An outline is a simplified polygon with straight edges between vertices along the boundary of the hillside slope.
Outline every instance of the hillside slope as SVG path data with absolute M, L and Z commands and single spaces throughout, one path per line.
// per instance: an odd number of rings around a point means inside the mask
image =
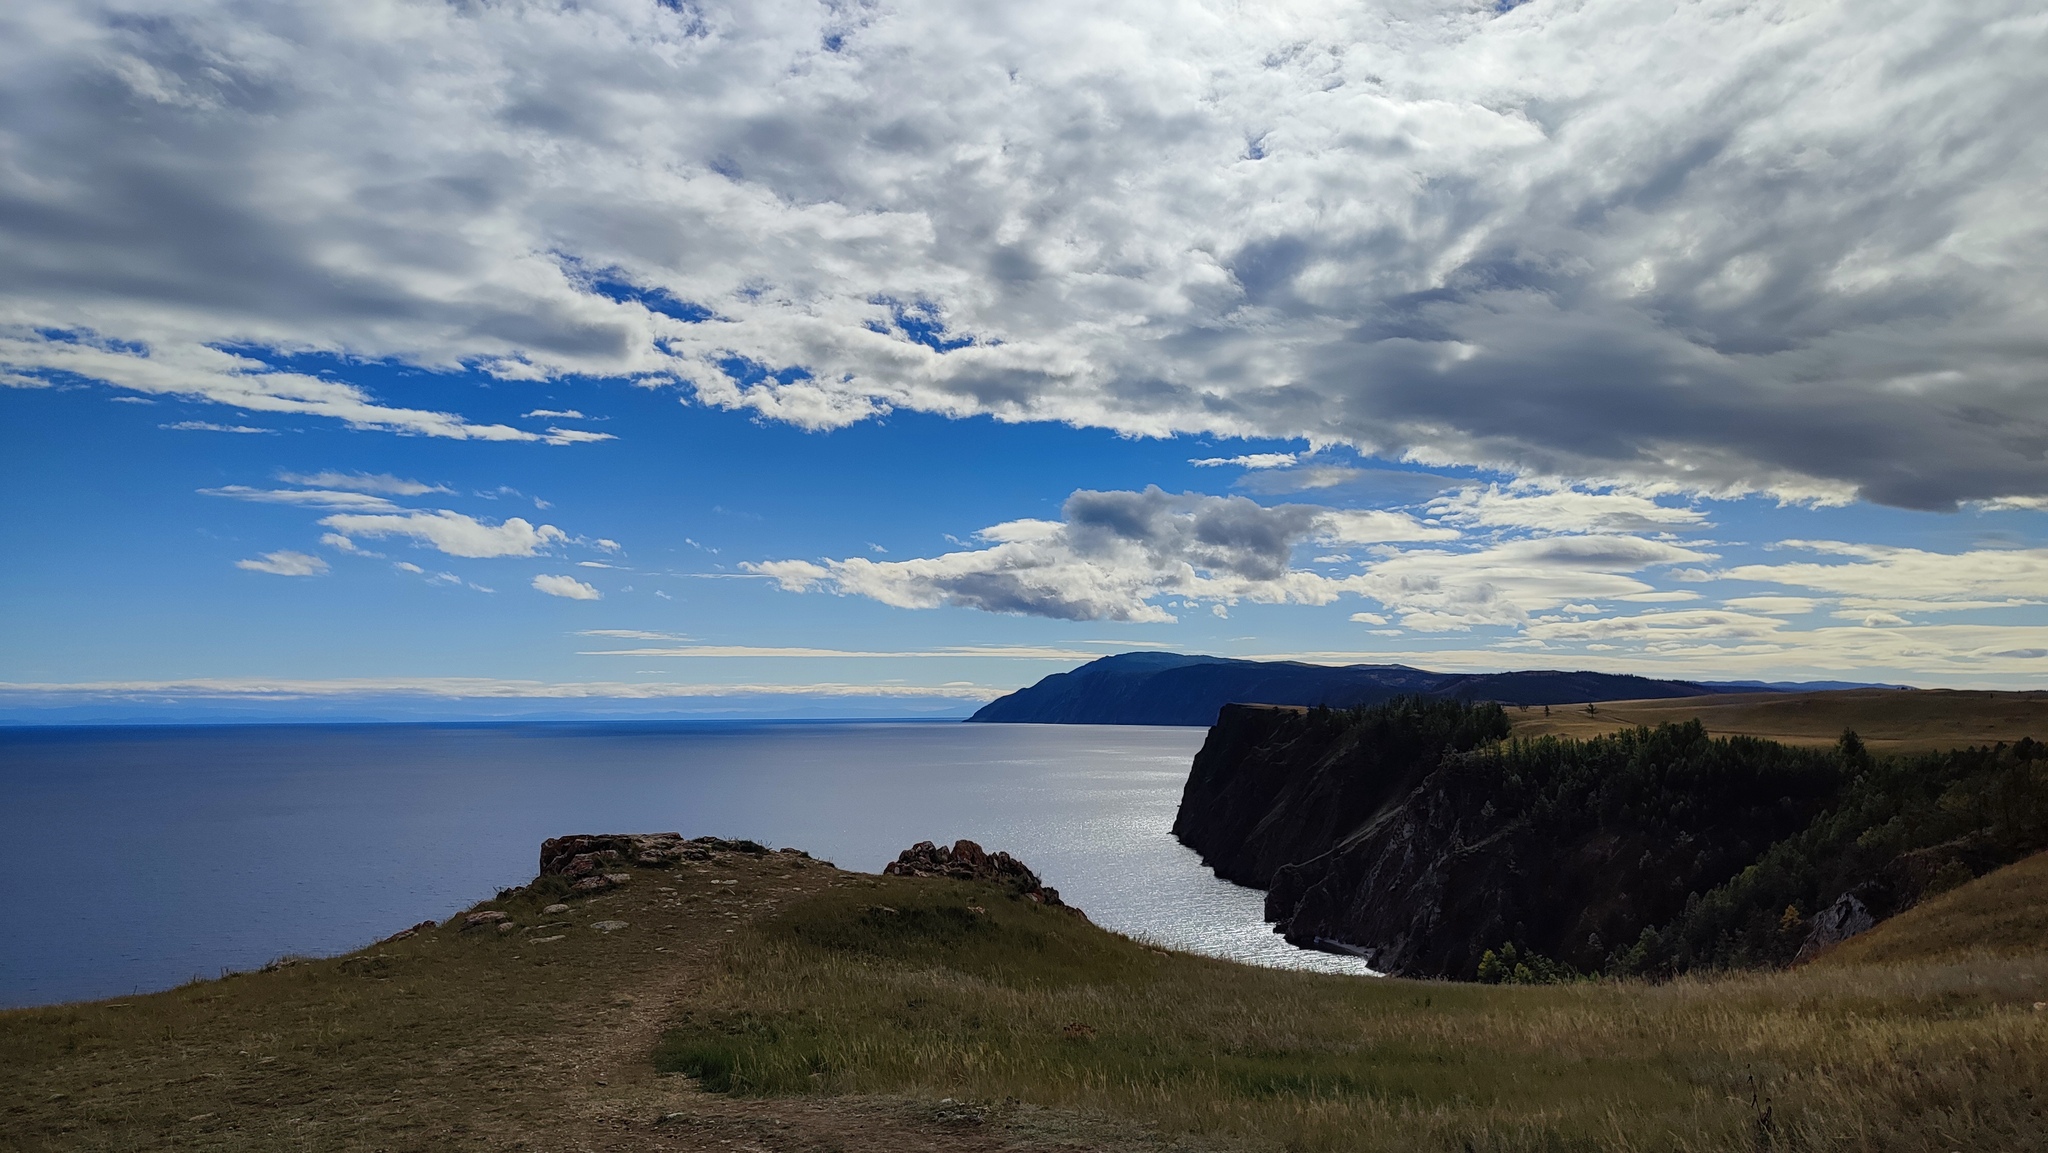
M 577 852 L 560 869 L 461 914 L 352 953 L 102 1002 L 0 1012 L 0 1150 L 269 1152 L 275 1150 L 791 1153 L 1461 1153 L 1790 1150 L 2048 1153 L 2040 1086 L 2048 1082 L 2048 957 L 1880 967 L 1834 965 L 1659 984 L 1611 981 L 1530 988 L 1422 983 L 1259 969 L 1148 947 L 1003 886 L 933 878 L 862 875 L 757 845 L 656 836 L 589 838 L 681 850 L 627 855 L 576 882 Z
M 1956 960 L 1986 956 L 2027 956 L 2048 953 L 2048 853 L 2040 853 L 1929 899 L 1820 955 L 1815 964 L 1834 966 Z

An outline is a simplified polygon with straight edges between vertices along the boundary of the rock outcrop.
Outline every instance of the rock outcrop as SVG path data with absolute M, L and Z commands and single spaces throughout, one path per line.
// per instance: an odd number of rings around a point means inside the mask
M 683 861 L 707 861 L 722 853 L 740 853 L 759 857 L 774 850 L 751 840 L 730 840 L 714 837 L 684 838 L 677 832 L 646 834 L 573 835 L 545 840 L 540 849 L 539 873 L 542 877 L 557 875 L 571 879 L 573 890 L 597 891 L 629 882 L 630 874 L 617 871 L 623 865 L 657 868 Z M 794 850 L 782 850 L 793 855 L 808 856 Z
M 1834 902 L 1814 916 L 1811 929 L 1797 956 L 1797 960 L 1804 961 L 1833 946 L 1875 927 L 1878 920 L 1857 893 L 1844 893 Z
M 1068 909 L 1078 914 L 1079 910 L 1065 904 L 1056 889 L 1045 886 L 1033 871 L 1007 852 L 986 852 L 975 842 L 963 838 L 950 847 L 941 847 L 929 841 L 921 842 L 904 851 L 883 869 L 885 876 L 938 877 L 995 884 L 1008 888 L 1025 899 L 1051 907 Z

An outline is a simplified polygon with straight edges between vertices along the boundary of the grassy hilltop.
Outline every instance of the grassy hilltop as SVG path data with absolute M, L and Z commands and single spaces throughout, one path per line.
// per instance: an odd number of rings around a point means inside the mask
M 1812 692 L 1723 694 L 1676 699 L 1598 701 L 1590 714 L 1583 705 L 1542 707 L 1511 707 L 1508 714 L 1517 737 L 1557 736 L 1583 738 L 1696 719 L 1714 736 L 1751 736 L 1796 746 L 1833 745 L 1845 730 L 1853 730 L 1873 752 L 1900 753 L 1946 750 L 1976 744 L 2008 743 L 2048 733 L 2048 691 L 2024 692 L 1928 689 L 1853 689 Z
M 1186 1148 L 1421 1150 L 2048 1150 L 2048 914 L 2048 861 L 2038 857 L 1943 894 L 1816 964 L 1774 974 L 1524 987 L 1349 978 L 1256 969 L 1154 949 L 988 885 L 852 874 L 790 854 L 716 853 L 708 860 L 632 870 L 630 883 L 582 898 L 553 876 L 476 908 L 504 912 L 511 928 L 442 926 L 356 952 L 114 1001 L 0 1013 L 0 1149 L 759 1150 Z

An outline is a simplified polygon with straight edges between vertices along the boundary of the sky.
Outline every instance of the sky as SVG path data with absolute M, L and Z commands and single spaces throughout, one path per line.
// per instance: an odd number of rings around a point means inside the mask
M 253 715 L 949 716 L 1100 655 L 1136 649 L 1446 669 L 1579 668 L 1694 679 L 1847 680 L 1990 688 L 2048 688 L 2048 134 L 2048 13 L 2026 2 L 1587 1 L 976 5 L 652 0 L 308 4 L 17 0 L 0 15 L 0 720 Z

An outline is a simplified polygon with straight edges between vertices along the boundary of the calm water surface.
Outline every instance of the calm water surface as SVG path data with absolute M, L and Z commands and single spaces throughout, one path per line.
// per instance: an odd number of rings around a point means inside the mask
M 847 868 L 873 872 L 914 841 L 968 838 L 1017 854 L 1100 924 L 1174 947 L 1271 965 L 1366 973 L 1357 961 L 1291 948 L 1261 920 L 1263 894 L 1219 881 L 1168 832 L 1202 730 L 1095 726 L 702 723 L 466 726 L 277 726 L 0 730 L 0 842 L 10 850 L 16 886 L 0 948 L 0 1005 L 27 1005 L 124 994 L 259 965 L 281 954 L 346 952 L 429 916 L 438 919 L 535 874 L 539 841 L 569 832 L 675 831 L 799 847 Z

